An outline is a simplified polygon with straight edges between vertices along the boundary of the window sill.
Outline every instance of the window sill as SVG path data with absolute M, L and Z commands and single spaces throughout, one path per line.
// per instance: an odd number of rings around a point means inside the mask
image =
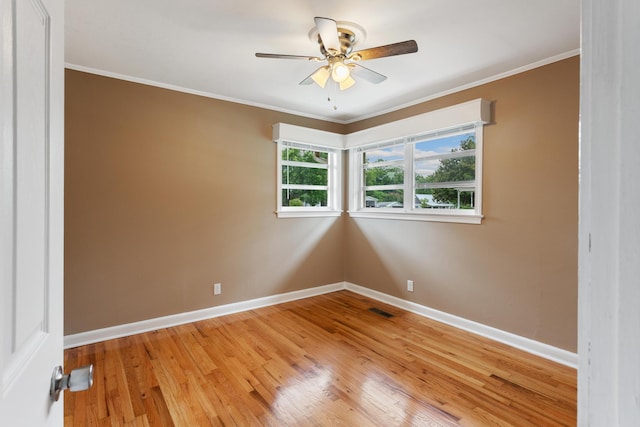
M 364 211 L 348 211 L 349 217 L 360 218 L 389 219 L 396 220 L 426 221 L 435 222 L 463 223 L 466 224 L 481 224 L 484 215 L 479 215 L 474 212 L 458 212 L 454 213 L 448 212 L 432 212 L 428 213 L 418 212 L 411 212 L 387 210 L 368 210 Z
M 298 211 L 290 210 L 284 211 L 280 210 L 275 212 L 278 218 L 293 218 L 316 217 L 338 217 L 342 215 L 342 211 L 326 210 L 302 210 Z

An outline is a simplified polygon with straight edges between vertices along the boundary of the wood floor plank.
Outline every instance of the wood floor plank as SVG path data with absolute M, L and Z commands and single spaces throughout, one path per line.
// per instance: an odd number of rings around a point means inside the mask
M 87 392 L 65 393 L 64 426 L 391 426 L 420 425 L 431 426 L 572 426 L 576 424 L 576 370 L 347 291 L 333 293 L 76 348 L 65 351 L 66 371 L 90 363 L 94 364 L 94 386 Z M 393 315 L 388 317 L 372 312 L 371 307 Z

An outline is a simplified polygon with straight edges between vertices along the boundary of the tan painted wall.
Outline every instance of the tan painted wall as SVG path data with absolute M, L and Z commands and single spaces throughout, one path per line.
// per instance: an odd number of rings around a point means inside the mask
M 344 126 L 67 70 L 66 90 L 65 279 L 65 334 L 75 333 L 345 280 L 575 352 L 577 332 L 577 194 L 579 60 L 573 58 L 379 117 Z M 470 225 L 363 219 L 276 219 L 273 213 L 275 206 L 275 147 L 271 140 L 271 125 L 279 121 L 337 132 L 350 132 L 480 97 L 494 101 L 494 123 L 485 127 L 484 224 Z M 212 297 L 212 283 L 223 283 L 223 295 Z M 415 293 L 405 292 L 407 278 L 415 281 Z
M 271 124 L 280 121 L 339 132 L 342 126 L 247 106 L 66 70 L 65 266 L 65 335 L 337 282 L 344 280 L 344 219 L 276 219 L 274 214 L 276 199 L 275 145 L 271 140 Z M 214 282 L 222 282 L 222 294 L 214 297 L 211 290 Z
M 482 225 L 472 225 L 348 218 L 346 227 L 347 241 L 346 280 L 468 319 L 572 351 L 577 349 L 577 263 L 579 58 L 569 59 L 390 114 L 350 125 L 346 131 L 351 132 L 477 98 L 493 100 L 493 124 L 484 127 L 484 188 L 483 207 L 485 218 Z M 406 279 L 414 280 L 415 292 L 406 292 Z

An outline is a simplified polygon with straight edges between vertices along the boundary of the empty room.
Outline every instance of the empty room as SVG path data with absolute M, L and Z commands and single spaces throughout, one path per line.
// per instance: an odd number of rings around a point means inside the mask
M 295 1 L 128 1 L 32 0 L 3 4 L 2 13 L 13 21 L 3 82 L 14 119 L 3 121 L 4 135 L 14 135 L 3 147 L 3 177 L 12 177 L 3 188 L 4 229 L 13 236 L 3 248 L 3 338 L 1 415 L 4 420 L 32 425 L 99 426 L 541 426 L 624 425 L 638 415 L 638 389 L 620 373 L 640 346 L 632 334 L 638 296 L 632 289 L 635 224 L 621 205 L 639 200 L 624 160 L 636 154 L 624 139 L 636 125 L 624 112 L 634 98 L 622 91 L 605 92 L 627 75 L 622 59 L 603 67 L 593 52 L 620 55 L 623 49 L 595 49 L 609 25 L 614 28 L 633 6 L 617 0 L 614 13 L 601 15 L 578 0 L 530 2 L 468 1 L 337 2 Z M 36 387 L 47 389 L 33 414 L 25 416 L 16 408 Z M 618 150 L 599 149 L 599 138 L 611 134 Z M 25 385 L 37 375 L 43 385 Z

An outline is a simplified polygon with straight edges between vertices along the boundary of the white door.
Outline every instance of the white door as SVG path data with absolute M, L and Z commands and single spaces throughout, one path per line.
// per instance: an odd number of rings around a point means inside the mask
M 64 86 L 63 49 L 64 43 L 63 0 L 0 0 L 0 79 L 0 342 L 0 426 L 61 426 L 63 422 L 63 400 L 53 403 L 49 395 L 51 377 L 54 367 L 63 363 L 62 335 L 63 307 L 63 176 L 64 146 L 63 142 Z

